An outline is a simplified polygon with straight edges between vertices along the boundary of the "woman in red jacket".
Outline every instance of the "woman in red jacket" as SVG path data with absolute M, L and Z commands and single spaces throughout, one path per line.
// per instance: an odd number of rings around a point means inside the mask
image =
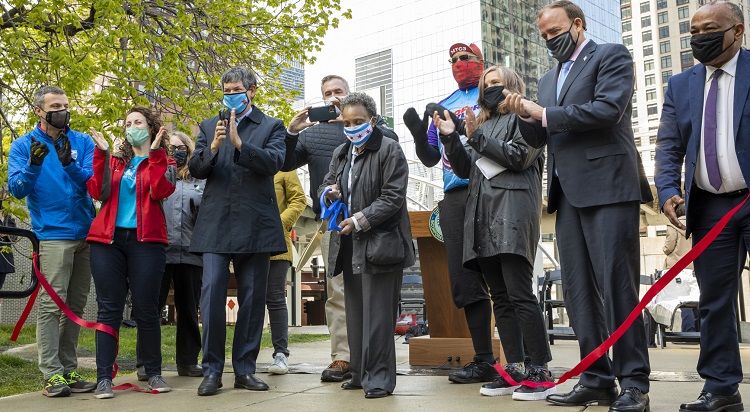
M 166 261 L 167 229 L 161 202 L 174 192 L 173 169 L 168 166 L 166 151 L 167 140 L 162 139 L 166 132 L 156 114 L 150 108 L 137 106 L 128 111 L 125 123 L 126 138 L 116 154 L 110 155 L 109 144 L 100 133 L 91 128 L 91 135 L 96 145 L 93 163 L 94 173 L 87 183 L 88 191 L 93 198 L 102 201 L 102 207 L 93 222 L 87 239 L 91 248 L 90 266 L 96 289 L 98 308 L 97 321 L 118 330 L 121 323 L 127 291 L 131 290 L 134 316 L 137 323 L 140 352 L 150 389 L 165 392 L 171 390 L 161 375 L 161 350 L 159 292 Z M 117 341 L 112 335 L 96 331 L 97 388 L 95 398 L 112 398 L 112 372 L 117 350 Z

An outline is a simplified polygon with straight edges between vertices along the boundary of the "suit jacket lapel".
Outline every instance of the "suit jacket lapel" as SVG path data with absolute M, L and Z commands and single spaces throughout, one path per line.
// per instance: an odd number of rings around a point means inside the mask
M 698 149 L 700 141 L 702 126 L 704 96 L 706 69 L 704 65 L 700 64 L 693 67 L 689 82 L 689 100 L 692 136 L 691 145 L 694 146 L 695 153 L 698 153 Z
M 591 59 L 591 55 L 595 52 L 597 44 L 591 39 L 581 51 L 570 69 L 561 89 L 560 94 L 558 97 L 558 104 L 561 102 L 574 81 Z M 558 75 L 561 66 L 559 64 Z
M 740 49 L 737 65 L 735 73 L 734 108 L 733 119 L 733 128 L 735 139 L 736 141 L 738 135 L 740 120 L 741 118 L 750 93 L 750 76 L 744 75 L 750 72 L 750 52 L 743 49 Z

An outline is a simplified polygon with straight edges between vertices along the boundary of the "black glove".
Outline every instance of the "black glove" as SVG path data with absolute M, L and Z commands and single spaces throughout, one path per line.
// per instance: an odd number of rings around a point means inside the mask
M 44 159 L 49 152 L 49 148 L 45 143 L 38 141 L 32 137 L 32 141 L 30 149 L 30 161 L 32 165 L 42 166 Z
M 425 114 L 429 114 L 431 118 L 433 114 L 436 110 L 440 118 L 444 120 L 444 111 L 448 109 L 437 103 L 430 103 L 426 106 L 426 110 Z M 465 127 L 465 123 L 463 119 L 458 119 L 458 118 L 453 111 L 447 110 L 452 120 L 459 135 L 466 135 Z
M 55 144 L 55 148 L 58 158 L 63 166 L 68 166 L 72 162 L 71 147 L 70 141 L 66 134 L 61 131 L 60 136 Z
M 424 117 L 420 120 L 415 108 L 410 108 L 404 113 L 403 117 L 404 123 L 411 133 L 414 139 L 415 143 L 426 143 L 428 139 L 427 135 L 430 117 L 425 113 Z

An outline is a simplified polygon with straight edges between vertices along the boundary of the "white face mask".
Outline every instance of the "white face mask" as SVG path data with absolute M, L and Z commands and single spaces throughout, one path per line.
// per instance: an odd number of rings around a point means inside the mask
M 328 106 L 333 105 L 335 106 L 335 110 L 337 115 L 338 115 L 342 114 L 338 106 L 334 105 L 334 104 L 334 102 L 340 102 L 346 97 L 348 97 L 345 95 L 343 96 L 334 96 L 324 100 L 326 106 Z

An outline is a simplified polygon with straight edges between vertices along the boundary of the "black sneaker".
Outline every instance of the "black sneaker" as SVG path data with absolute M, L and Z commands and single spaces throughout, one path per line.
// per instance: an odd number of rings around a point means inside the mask
M 487 362 L 480 361 L 475 355 L 473 362 L 467 363 L 461 371 L 451 373 L 449 376 L 449 381 L 454 383 L 465 384 L 484 382 L 491 382 L 499 376 L 493 365 Z
M 149 380 L 149 378 L 145 371 L 145 367 L 142 365 L 137 367 L 137 380 L 140 381 L 145 382 Z
M 45 385 L 42 390 L 43 394 L 48 397 L 65 397 L 70 395 L 71 390 L 66 379 L 60 374 L 55 374 L 46 381 Z
M 497 377 L 490 383 L 483 385 L 480 389 L 480 394 L 487 396 L 504 396 L 513 394 L 516 389 L 520 387 L 520 385 L 512 385 L 505 380 L 501 375 L 497 374 Z M 522 363 L 513 363 L 505 365 L 504 369 L 516 382 L 520 382 L 526 378 L 526 373 Z
M 89 382 L 84 380 L 82 376 L 75 371 L 73 371 L 63 375 L 64 379 L 66 380 L 71 392 L 74 393 L 84 393 L 93 391 L 97 385 L 95 382 Z
M 525 401 L 534 400 L 545 400 L 548 395 L 557 393 L 555 386 L 549 387 L 540 386 L 535 388 L 529 387 L 531 386 L 522 385 L 515 390 L 512 395 L 512 400 L 521 400 Z M 526 380 L 539 383 L 542 382 L 554 382 L 554 379 L 548 369 L 541 367 L 532 367 Z

